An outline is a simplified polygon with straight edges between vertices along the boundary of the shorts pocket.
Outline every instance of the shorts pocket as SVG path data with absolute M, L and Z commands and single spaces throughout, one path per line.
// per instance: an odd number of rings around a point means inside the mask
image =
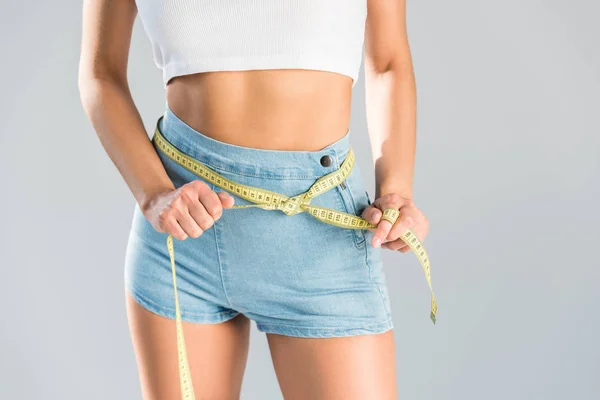
M 335 188 L 340 198 L 345 209 L 344 211 L 350 214 L 361 217 L 363 211 L 370 203 L 366 190 L 360 185 L 360 181 L 356 179 L 351 179 L 352 174 L 344 183 L 343 185 L 339 185 Z M 351 231 L 355 241 L 356 246 L 360 248 L 364 245 L 366 237 L 364 229 L 348 229 Z

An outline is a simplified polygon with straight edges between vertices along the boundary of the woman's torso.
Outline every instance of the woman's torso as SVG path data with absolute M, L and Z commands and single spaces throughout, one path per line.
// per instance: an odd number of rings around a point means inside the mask
M 349 78 L 325 72 L 290 70 L 274 71 L 243 71 L 202 73 L 173 78 L 167 87 L 167 101 L 172 111 L 194 129 L 220 141 L 246 147 L 286 150 L 318 150 L 340 139 L 349 129 L 352 84 Z
M 350 110 L 352 89 L 357 79 L 362 53 L 366 15 L 366 0 L 262 0 L 258 2 L 231 0 L 177 0 L 166 2 L 159 0 L 137 1 L 139 13 L 153 47 L 155 62 L 162 69 L 168 103 L 172 111 L 193 128 L 217 140 L 246 147 L 287 150 L 318 150 L 341 138 L 349 130 Z

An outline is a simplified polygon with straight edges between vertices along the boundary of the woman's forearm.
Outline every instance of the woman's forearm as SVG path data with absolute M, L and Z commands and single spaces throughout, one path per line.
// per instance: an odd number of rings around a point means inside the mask
M 124 179 L 141 208 L 145 209 L 148 205 L 148 201 L 157 193 L 175 189 L 174 185 L 168 176 L 151 142 L 148 137 L 138 111 L 135 106 L 127 85 L 110 79 L 86 78 L 79 80 L 80 97 L 84 108 L 106 152 Z
M 413 193 L 413 180 L 416 144 L 416 86 L 412 63 L 409 58 L 403 65 L 399 64 L 391 66 L 384 72 L 380 72 L 366 65 L 365 71 L 366 105 L 367 120 L 373 158 L 375 165 L 376 197 L 391 193 L 396 193 L 404 197 L 412 199 Z

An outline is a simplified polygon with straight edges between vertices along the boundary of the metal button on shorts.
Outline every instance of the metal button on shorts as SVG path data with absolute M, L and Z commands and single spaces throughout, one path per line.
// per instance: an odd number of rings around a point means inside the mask
M 328 155 L 324 155 L 320 160 L 320 162 L 323 167 L 327 167 L 331 166 L 332 162 L 332 158 Z

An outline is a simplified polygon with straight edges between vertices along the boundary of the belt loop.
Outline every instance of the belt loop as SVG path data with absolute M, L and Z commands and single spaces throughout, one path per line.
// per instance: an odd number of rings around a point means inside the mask
M 339 169 L 340 168 L 343 161 L 344 160 L 340 161 L 339 158 L 338 152 L 334 150 L 334 157 L 335 161 L 336 169 Z M 339 185 L 339 186 L 341 190 L 345 190 L 347 187 L 344 179 Z M 349 153 L 348 151 L 347 155 Z

